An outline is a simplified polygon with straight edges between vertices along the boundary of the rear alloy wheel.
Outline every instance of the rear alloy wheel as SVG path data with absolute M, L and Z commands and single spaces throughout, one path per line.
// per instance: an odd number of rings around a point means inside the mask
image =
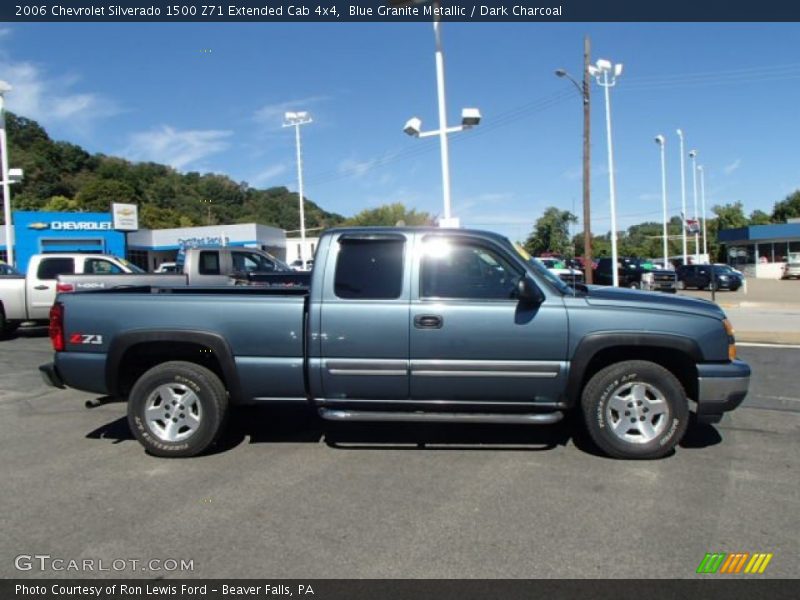
M 592 438 L 599 448 L 612 457 L 631 459 L 646 459 L 659 458 L 669 453 L 684 435 L 689 419 L 688 403 L 683 387 L 672 373 L 660 365 L 647 361 L 626 361 L 605 367 L 594 375 L 584 389 L 582 397 L 582 405 L 585 422 Z
M 153 367 L 138 379 L 131 391 L 128 402 L 128 418 L 131 429 L 141 444 L 152 454 L 164 457 L 185 457 L 197 455 L 210 447 L 218 438 L 227 413 L 228 403 L 227 392 L 219 377 L 207 368 L 189 362 L 173 361 Z

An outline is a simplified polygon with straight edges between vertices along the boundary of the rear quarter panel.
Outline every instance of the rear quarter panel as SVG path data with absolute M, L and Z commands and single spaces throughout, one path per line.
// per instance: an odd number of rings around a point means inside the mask
M 24 277 L 16 276 L 2 276 L 0 279 L 0 307 L 1 305 L 7 320 L 25 320 L 27 317 L 25 294 L 26 281 Z

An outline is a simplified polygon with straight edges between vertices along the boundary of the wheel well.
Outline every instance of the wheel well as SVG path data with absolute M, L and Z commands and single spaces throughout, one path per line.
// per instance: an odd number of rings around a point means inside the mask
M 226 380 L 219 360 L 211 348 L 202 344 L 191 342 L 169 342 L 157 341 L 134 344 L 125 351 L 118 364 L 119 378 L 117 384 L 117 389 L 120 395 L 127 396 L 136 381 L 149 369 L 165 362 L 177 360 L 194 363 L 206 367 L 217 375 L 226 387 Z
M 630 360 L 640 360 L 649 361 L 661 365 L 672 373 L 680 382 L 689 398 L 693 399 L 697 398 L 697 371 L 696 364 L 692 357 L 680 350 L 670 348 L 643 346 L 616 346 L 602 349 L 593 356 L 584 371 L 580 387 L 580 393 L 594 374 L 612 364 Z

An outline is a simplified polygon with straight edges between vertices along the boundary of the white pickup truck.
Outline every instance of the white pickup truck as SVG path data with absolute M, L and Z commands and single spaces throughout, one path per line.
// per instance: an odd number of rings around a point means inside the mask
M 60 275 L 73 274 L 107 274 L 144 273 L 141 269 L 123 259 L 108 255 L 68 253 L 34 255 L 30 260 L 26 277 L 20 274 L 0 276 L 0 337 L 12 333 L 22 322 L 29 321 L 46 322 L 57 293 L 57 280 Z

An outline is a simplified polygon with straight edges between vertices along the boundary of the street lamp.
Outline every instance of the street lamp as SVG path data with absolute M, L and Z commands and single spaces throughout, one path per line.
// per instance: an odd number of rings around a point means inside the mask
M 5 94 L 12 90 L 12 86 L 6 82 L 0 80 L 0 153 L 2 157 L 0 166 L 1 170 L 0 175 L 2 179 L 4 214 L 6 245 L 6 255 L 8 264 L 14 266 L 14 250 L 12 242 L 11 204 L 10 187 L 11 182 L 8 164 L 8 152 L 7 137 L 5 123 Z
M 612 64 L 610 60 L 600 59 L 595 64 L 588 67 L 589 74 L 595 77 L 598 84 L 604 88 L 606 108 L 606 120 L 608 155 L 610 200 L 611 225 L 612 277 L 612 285 L 616 287 L 619 283 L 618 269 L 615 187 L 611 122 L 610 95 L 610 88 L 616 85 L 617 78 L 621 75 L 623 68 L 622 63 Z
M 590 76 L 588 72 L 590 48 L 590 43 L 588 36 L 584 38 L 584 75 L 581 85 L 564 69 L 558 69 L 554 72 L 557 77 L 566 78 L 575 86 L 582 100 L 583 108 L 583 210 L 584 245 L 583 255 L 584 259 L 585 282 L 589 284 L 593 283 L 591 227 L 590 184 L 590 118 L 591 114 L 590 95 Z
M 662 201 L 663 223 L 663 267 L 667 269 L 668 259 L 668 232 L 667 209 L 666 167 L 665 156 L 665 144 L 666 140 L 664 136 L 659 134 L 655 137 L 655 141 L 660 147 L 662 183 Z
M 300 256 L 303 265 L 305 265 L 305 229 L 304 206 L 303 183 L 300 126 L 313 122 L 308 112 L 302 111 L 300 112 L 285 112 L 283 127 L 295 127 L 296 149 L 296 156 L 298 175 L 299 210 L 301 239 Z
M 680 165 L 681 169 L 681 193 L 682 203 L 681 214 L 682 236 L 682 242 L 683 264 L 688 265 L 687 244 L 686 215 L 686 197 L 684 143 L 684 137 L 681 129 L 677 129 L 677 134 L 680 140 L 680 153 L 681 161 Z
M 459 227 L 459 219 L 451 217 L 451 204 L 448 143 L 447 134 L 457 132 L 478 125 L 481 117 L 478 108 L 466 108 L 462 110 L 462 126 L 447 128 L 444 70 L 444 61 L 440 18 L 437 11 L 434 17 L 433 24 L 435 39 L 435 61 L 436 67 L 439 129 L 424 133 L 420 131 L 421 120 L 415 117 L 408 121 L 403 131 L 414 137 L 425 137 L 435 135 L 439 135 L 442 173 L 443 203 L 444 205 L 443 216 L 439 221 L 439 225 L 443 227 Z M 400 6 L 413 3 L 407 0 L 389 2 L 394 6 Z M 435 9 L 439 7 L 440 2 L 436 0 L 433 4 Z M 414 4 L 424 3 L 419 0 L 413 0 Z
M 704 255 L 708 256 L 707 238 L 706 221 L 707 220 L 706 215 L 705 190 L 704 175 L 704 167 L 701 165 L 696 168 L 700 172 L 701 190 L 701 206 L 703 237 L 703 251 Z
M 688 153 L 692 161 L 693 183 L 693 200 L 695 225 L 694 229 L 695 245 L 695 262 L 699 261 L 698 254 L 699 256 L 699 225 L 697 199 L 698 194 L 697 183 L 697 167 L 696 163 L 697 151 L 693 149 Z

